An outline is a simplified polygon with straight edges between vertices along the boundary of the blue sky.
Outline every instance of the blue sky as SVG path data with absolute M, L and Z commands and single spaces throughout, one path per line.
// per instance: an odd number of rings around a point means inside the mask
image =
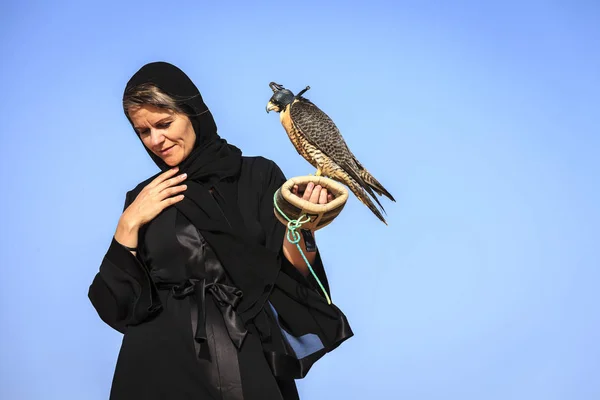
M 333 300 L 347 315 L 356 336 L 320 361 L 298 385 L 304 399 L 353 398 L 497 400 L 516 399 L 600 399 L 600 318 L 599 173 L 600 5 L 591 1 L 416 2 L 375 0 L 367 2 L 183 2 L 168 5 L 164 2 L 3 2 L 0 6 L 0 73 L 3 155 L 0 159 L 2 221 L 0 263 L 3 278 L 0 282 L 0 399 L 107 399 L 121 337 L 99 319 L 85 296 L 114 232 L 126 191 L 157 171 L 121 112 L 121 94 L 127 80 L 144 63 L 163 59 L 179 66 L 195 81 L 216 118 L 220 134 L 248 154 L 274 159 L 289 177 L 314 172 L 295 152 L 275 115 L 264 113 L 271 80 L 297 91 L 310 84 L 307 96 L 334 119 L 355 154 L 398 200 L 384 202 L 390 226 L 384 226 L 353 197 L 335 223 L 318 232 L 317 239 L 328 270 Z

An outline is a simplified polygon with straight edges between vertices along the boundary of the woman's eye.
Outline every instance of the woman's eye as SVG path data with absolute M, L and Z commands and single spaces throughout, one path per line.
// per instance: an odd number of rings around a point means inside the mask
M 171 122 L 164 122 L 166 123 L 162 123 L 156 126 L 160 129 L 164 129 L 168 128 L 171 124 Z
M 139 135 L 144 135 L 150 132 L 149 131 L 148 129 L 147 129 L 143 129 L 145 130 L 141 130 L 137 133 L 139 133 Z

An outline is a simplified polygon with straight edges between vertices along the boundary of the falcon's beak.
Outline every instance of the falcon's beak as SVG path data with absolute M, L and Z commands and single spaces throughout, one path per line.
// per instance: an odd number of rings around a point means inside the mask
M 266 112 L 269 113 L 269 112 L 274 110 L 275 111 L 279 111 L 279 107 L 272 102 L 273 101 L 269 101 L 266 107 Z

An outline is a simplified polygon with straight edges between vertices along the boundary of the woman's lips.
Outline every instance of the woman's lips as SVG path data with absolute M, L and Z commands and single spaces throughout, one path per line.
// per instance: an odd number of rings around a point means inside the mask
M 174 145 L 164 150 L 159 151 L 160 155 L 163 156 L 168 155 L 171 150 L 176 146 Z

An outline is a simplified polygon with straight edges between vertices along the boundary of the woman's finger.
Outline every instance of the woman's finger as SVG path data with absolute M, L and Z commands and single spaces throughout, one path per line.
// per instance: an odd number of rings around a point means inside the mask
M 302 198 L 305 200 L 310 201 L 311 196 L 313 192 L 314 184 L 313 182 L 309 182 L 307 185 Z
M 319 204 L 326 204 L 328 201 L 328 192 L 326 188 L 322 188 L 320 192 L 319 200 Z
M 175 185 L 180 184 L 187 179 L 187 174 L 184 173 L 176 176 L 172 178 L 166 180 L 156 186 L 157 190 L 160 192 L 170 187 L 174 187 Z
M 176 196 L 170 197 L 166 199 L 161 202 L 161 210 L 163 210 L 167 207 L 181 201 L 185 198 L 185 195 L 181 194 Z
M 318 203 L 320 194 L 321 192 L 321 186 L 319 185 L 317 185 L 312 192 L 310 196 L 310 202 L 316 204 Z
M 168 198 L 178 194 L 187 190 L 187 185 L 183 184 L 185 185 L 180 185 L 176 186 L 168 187 L 158 192 L 154 195 L 152 196 L 153 200 L 153 201 L 157 201 L 160 202 Z
M 292 192 L 294 195 L 298 195 L 298 185 L 294 185 L 292 191 Z
M 180 186 L 171 187 L 161 192 L 166 194 L 166 197 L 170 197 L 181 192 L 183 192 L 187 190 L 187 185 L 178 185 Z
M 157 186 L 166 180 L 170 178 L 175 175 L 178 171 L 179 169 L 178 167 L 174 167 L 162 173 L 154 179 L 151 183 L 146 186 L 150 188 Z

